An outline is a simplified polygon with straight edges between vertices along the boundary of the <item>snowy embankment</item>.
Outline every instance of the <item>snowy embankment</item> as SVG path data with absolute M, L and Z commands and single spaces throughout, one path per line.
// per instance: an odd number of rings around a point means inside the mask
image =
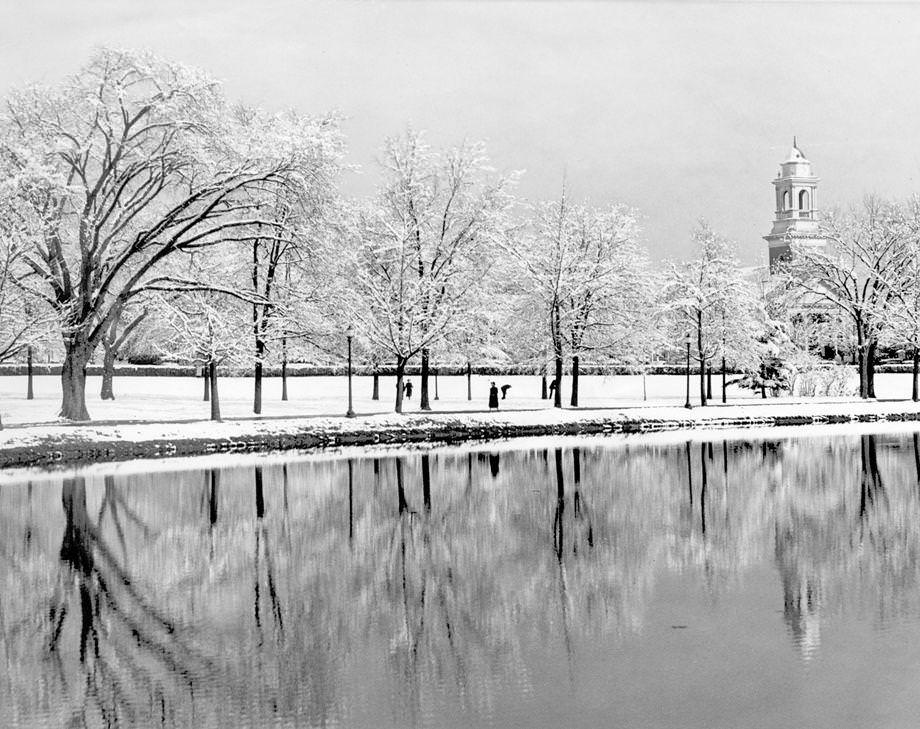
M 325 416 L 305 418 L 249 419 L 214 423 L 206 421 L 162 423 L 150 422 L 23 426 L 0 432 L 0 463 L 3 467 L 52 465 L 62 463 L 184 456 L 205 454 L 317 448 L 343 446 L 424 442 L 447 442 L 561 434 L 636 433 L 683 429 L 741 428 L 864 422 L 920 420 L 920 404 L 907 401 L 773 401 L 685 409 L 674 405 L 593 409 L 552 409 L 488 412 L 373 414 L 350 419 Z

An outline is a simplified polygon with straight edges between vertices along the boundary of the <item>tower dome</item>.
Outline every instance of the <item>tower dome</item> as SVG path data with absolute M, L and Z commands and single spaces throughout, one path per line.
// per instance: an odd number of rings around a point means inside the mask
M 792 147 L 784 163 L 784 164 L 792 162 L 808 162 L 808 161 L 804 154 L 797 146 L 794 137 L 794 142 Z
M 793 145 L 785 161 L 782 162 L 778 176 L 782 178 L 791 177 L 812 177 L 812 171 L 811 164 L 804 154 L 798 147 L 794 136 Z

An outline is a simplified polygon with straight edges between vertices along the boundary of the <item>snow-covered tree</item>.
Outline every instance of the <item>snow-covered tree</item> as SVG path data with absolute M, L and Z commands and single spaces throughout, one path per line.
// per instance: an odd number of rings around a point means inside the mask
M 600 209 L 570 203 L 564 191 L 559 201 L 536 205 L 529 232 L 511 239 L 506 245 L 507 252 L 518 264 L 518 276 L 521 309 L 537 312 L 544 323 L 544 338 L 552 355 L 555 370 L 554 407 L 561 407 L 563 364 L 566 353 L 572 356 L 572 388 L 570 404 L 578 406 L 578 380 L 580 357 L 584 352 L 610 350 L 625 342 L 630 324 L 631 302 L 638 293 L 645 258 L 636 241 L 637 225 L 635 212 L 618 204 Z M 533 327 L 533 316 L 523 319 L 524 326 Z
M 22 203 L 30 209 L 28 216 L 44 222 L 26 258 L 41 284 L 40 291 L 59 318 L 64 347 L 61 417 L 80 420 L 89 418 L 85 402 L 85 367 L 122 308 L 156 282 L 161 289 L 160 266 L 177 252 L 201 249 L 241 238 L 239 233 L 261 223 L 268 230 L 277 229 L 277 222 L 261 214 L 258 204 L 265 190 L 314 184 L 315 155 L 304 150 L 335 143 L 334 124 L 315 123 L 305 141 L 300 123 L 254 124 L 231 113 L 218 84 L 201 72 L 145 54 L 103 49 L 75 76 L 55 87 L 34 86 L 10 94 L 0 124 L 0 148 L 15 168 L 41 170 L 40 182 Z
M 708 398 L 706 382 L 706 369 L 713 359 L 745 347 L 754 333 L 752 327 L 754 300 L 751 295 L 751 287 L 741 271 L 733 243 L 713 231 L 704 220 L 693 233 L 694 253 L 690 260 L 669 263 L 662 297 L 672 311 L 672 341 L 676 342 L 689 334 L 696 344 L 696 360 L 699 365 L 700 401 L 704 406 Z
M 899 244 L 902 250 L 903 265 L 899 267 L 891 283 L 892 295 L 887 311 L 887 338 L 896 345 L 905 345 L 911 350 L 912 360 L 912 400 L 917 402 L 920 397 L 920 198 L 915 197 L 906 204 L 904 211 L 905 237 Z
M 326 210 L 334 201 L 334 182 L 341 153 L 341 141 L 331 119 L 311 119 L 290 113 L 274 116 L 254 109 L 239 107 L 233 113 L 260 139 L 281 134 L 294 145 L 303 143 L 297 154 L 309 167 L 309 184 L 264 187 L 251 192 L 260 218 L 270 221 L 270 226 L 258 221 L 237 231 L 239 255 L 252 261 L 240 288 L 250 288 L 253 295 L 252 324 L 254 379 L 253 412 L 261 414 L 263 366 L 267 360 L 280 361 L 282 369 L 282 399 L 286 399 L 286 371 L 289 340 L 303 324 L 304 308 L 316 302 L 313 294 L 319 288 L 316 268 L 326 263 L 318 252 L 324 247 L 319 235 L 325 231 Z M 242 162 L 250 152 L 244 148 L 238 151 Z
M 659 299 L 664 286 L 664 278 L 660 272 L 646 268 L 644 272 L 640 272 L 629 303 L 628 325 L 622 329 L 622 335 L 615 350 L 608 352 L 608 359 L 628 365 L 631 370 L 641 373 L 643 380 L 643 399 L 647 399 L 646 376 L 649 366 L 660 360 L 662 354 L 671 348 L 672 343 L 669 337 L 669 319 L 671 312 Z
M 252 357 L 250 331 L 247 326 L 246 309 L 250 301 L 235 300 L 226 294 L 203 289 L 195 291 L 191 290 L 181 293 L 158 294 L 155 298 L 155 306 L 168 334 L 161 346 L 163 352 L 175 357 L 193 353 L 192 362 L 205 366 L 209 385 L 210 420 L 221 421 L 218 381 L 218 367 L 222 364 L 250 364 Z
M 569 234 L 572 254 L 563 301 L 566 325 L 564 329 L 565 342 L 571 355 L 571 387 L 570 406 L 579 405 L 579 368 L 581 355 L 585 353 L 602 353 L 614 355 L 621 350 L 634 333 L 636 321 L 635 312 L 642 299 L 646 257 L 637 240 L 638 229 L 635 212 L 624 207 L 615 205 L 602 210 L 582 206 L 574 207 Z
M 29 196 L 32 172 L 14 169 L 0 149 L 0 174 L 4 178 L 0 182 L 0 363 L 9 361 L 25 354 L 27 366 L 27 399 L 33 399 L 32 365 L 34 348 L 48 341 L 52 329 L 53 319 L 51 309 L 33 292 L 37 284 L 35 275 L 28 264 L 28 254 L 36 220 L 21 210 L 22 199 Z
M 422 372 L 420 406 L 429 410 L 427 391 L 429 350 L 464 323 L 476 298 L 473 293 L 488 268 L 490 256 L 509 228 L 510 188 L 514 177 L 493 174 L 481 144 L 465 144 L 441 154 L 432 151 L 419 134 L 410 132 L 403 137 L 386 141 L 383 162 L 385 178 L 375 200 L 352 214 L 349 237 L 353 243 L 348 316 L 364 340 L 376 351 L 385 351 L 395 361 L 397 382 L 395 411 L 402 412 L 402 386 L 406 365 L 412 357 L 421 356 Z
M 821 221 L 821 234 L 828 242 L 823 246 L 791 244 L 792 256 L 783 268 L 804 309 L 836 309 L 849 319 L 855 339 L 855 348 L 859 365 L 860 397 L 875 398 L 874 371 L 877 348 L 890 319 L 894 296 L 914 252 L 908 243 L 911 235 L 904 206 L 869 196 L 860 206 L 843 211 L 833 211 Z

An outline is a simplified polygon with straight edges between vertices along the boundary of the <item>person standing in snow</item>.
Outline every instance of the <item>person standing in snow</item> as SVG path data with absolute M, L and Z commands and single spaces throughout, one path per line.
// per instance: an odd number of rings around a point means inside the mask
M 511 384 L 505 384 L 500 387 L 501 393 L 501 399 L 504 400 L 506 399 L 507 391 L 511 388 Z
M 493 381 L 490 384 L 488 404 L 489 410 L 496 410 L 499 408 L 498 395 L 498 389 Z
M 413 387 L 411 380 L 410 380 L 405 383 L 404 388 L 404 392 L 406 399 L 411 399 L 412 395 Z

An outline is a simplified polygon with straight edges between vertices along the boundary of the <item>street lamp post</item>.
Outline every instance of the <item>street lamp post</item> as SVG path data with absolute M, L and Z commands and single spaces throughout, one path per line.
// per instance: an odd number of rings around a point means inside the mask
M 347 374 L 348 382 L 348 409 L 345 417 L 351 418 L 355 417 L 355 413 L 353 409 L 352 384 L 352 341 L 354 334 L 354 329 L 352 325 L 349 325 L 346 331 L 348 354 Z
M 684 339 L 686 347 L 686 398 L 684 407 L 688 409 L 692 408 L 690 400 L 690 351 L 692 339 L 691 335 L 688 331 Z
M 439 368 L 436 367 L 434 370 L 434 400 L 439 400 L 438 387 L 438 378 Z

